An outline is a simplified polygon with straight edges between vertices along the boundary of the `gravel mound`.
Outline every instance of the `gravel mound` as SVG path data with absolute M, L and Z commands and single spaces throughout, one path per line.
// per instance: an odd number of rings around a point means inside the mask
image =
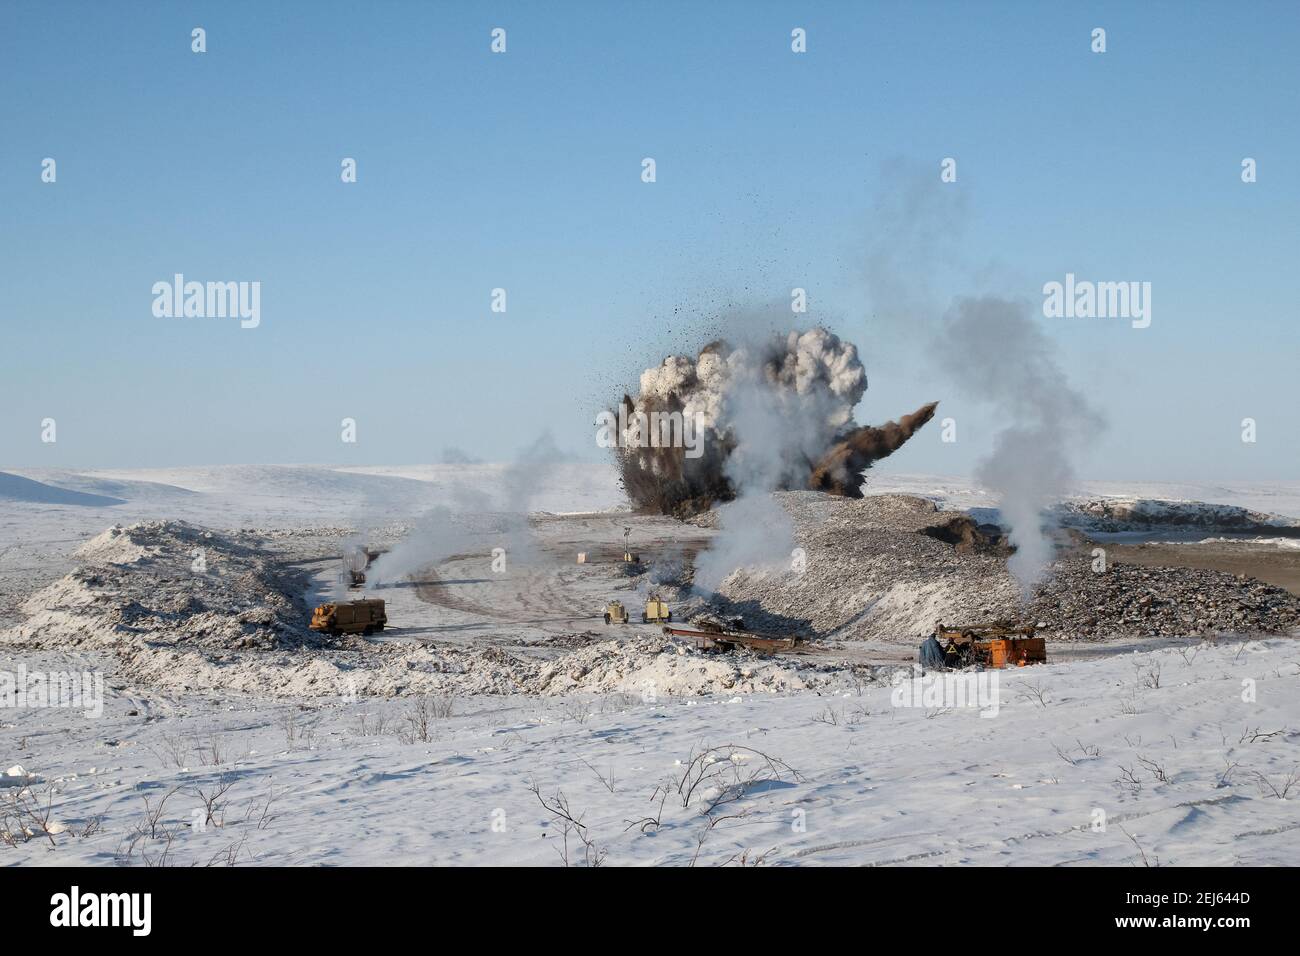
M 1018 588 L 1006 569 L 1007 546 L 996 531 L 960 512 L 942 512 L 928 499 L 905 495 L 877 495 L 855 501 L 813 492 L 785 492 L 776 496 L 793 519 L 797 542 L 806 554 L 805 570 L 755 573 L 742 571 L 730 575 L 720 587 L 719 613 L 741 616 L 752 630 L 803 634 L 830 640 L 875 640 L 914 645 L 939 622 L 962 623 L 1014 618 L 1035 621 L 1045 636 L 1064 640 L 1175 635 L 1285 633 L 1300 624 L 1300 598 L 1273 586 L 1224 572 L 1111 564 L 1104 573 L 1093 572 L 1090 549 L 1079 545 L 1078 535 L 1061 534 L 1062 555 L 1026 609 Z
M 1139 566 L 1114 564 L 1104 573 L 1094 572 L 1087 557 L 1057 564 L 1054 576 L 1040 588 L 1029 610 L 1047 632 L 1067 637 L 1092 638 L 1134 636 L 1201 636 L 1227 634 L 1284 633 L 1300 625 L 1300 599 L 1285 590 L 1244 576 L 1211 570 Z
M 91 539 L 74 554 L 83 564 L 60 580 L 32 595 L 20 608 L 29 617 L 5 635 L 5 640 L 33 647 L 128 649 L 135 647 L 185 646 L 216 652 L 243 649 L 275 649 L 320 644 L 320 640 L 304 625 L 307 610 L 300 596 L 305 586 L 304 578 L 265 559 L 252 542 L 175 520 L 116 526 Z

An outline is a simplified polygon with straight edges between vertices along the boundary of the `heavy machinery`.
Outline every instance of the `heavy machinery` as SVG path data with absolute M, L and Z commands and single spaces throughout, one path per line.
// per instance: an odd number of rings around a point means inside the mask
M 345 602 L 323 604 L 315 608 L 310 625 L 312 630 L 334 635 L 346 633 L 360 633 L 368 635 L 383 630 L 387 622 L 385 603 L 382 599 L 362 599 Z
M 1045 663 L 1047 659 L 1044 639 L 1036 637 L 1034 624 L 995 623 L 957 626 L 937 625 L 931 639 L 936 642 L 943 656 L 944 667 L 955 668 L 976 665 L 996 669 Z
M 713 618 L 709 616 L 700 616 L 695 619 L 690 627 L 678 626 L 663 626 L 663 634 L 691 641 L 698 650 L 715 653 L 728 653 L 740 647 L 761 655 L 769 655 L 783 651 L 795 651 L 806 643 L 805 639 L 796 635 L 763 634 L 745 631 L 741 617 Z
M 606 606 L 604 613 L 604 621 L 607 625 L 613 623 L 627 624 L 629 621 L 629 615 L 623 603 L 619 601 L 611 601 Z
M 624 533 L 625 547 L 622 560 L 625 564 L 632 565 L 640 565 L 640 558 L 639 554 L 631 550 L 629 542 L 630 534 L 632 529 L 629 527 L 624 527 Z
M 366 583 L 365 571 L 373 558 L 378 552 L 373 553 L 364 547 L 356 546 L 346 551 L 343 557 L 344 571 L 349 588 L 362 588 Z
M 671 612 L 667 605 L 656 595 L 651 595 L 646 602 L 642 617 L 643 623 L 652 623 L 669 622 L 673 619 Z

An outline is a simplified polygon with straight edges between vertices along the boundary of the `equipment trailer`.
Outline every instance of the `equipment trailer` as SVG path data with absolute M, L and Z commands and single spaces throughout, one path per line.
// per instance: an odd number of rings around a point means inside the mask
M 791 651 L 805 643 L 804 638 L 758 634 L 713 626 L 705 625 L 698 627 L 664 626 L 663 634 L 686 638 L 693 641 L 698 650 L 726 653 L 740 646 L 760 654 L 768 655 L 781 651 Z

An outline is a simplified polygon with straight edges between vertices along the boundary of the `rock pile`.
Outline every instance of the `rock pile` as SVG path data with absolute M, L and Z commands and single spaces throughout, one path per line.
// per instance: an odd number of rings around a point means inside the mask
M 1064 639 L 1173 635 L 1286 633 L 1300 624 L 1300 597 L 1261 582 L 1223 572 L 1113 564 L 1103 573 L 1093 572 L 1089 548 L 1078 548 L 1079 536 L 1062 535 L 1062 556 L 1027 608 L 1022 606 L 1018 587 L 1006 570 L 1006 545 L 994 531 L 959 512 L 940 512 L 930 500 L 904 495 L 882 495 L 853 501 L 812 492 L 790 492 L 777 495 L 795 523 L 797 543 L 805 552 L 804 570 L 760 573 L 736 572 L 721 584 L 718 613 L 742 616 L 750 629 L 810 635 L 833 640 L 876 640 L 914 645 L 938 623 L 975 623 L 1006 618 L 1038 621 L 1045 636 Z
M 1300 599 L 1285 590 L 1242 576 L 1211 570 L 1136 566 L 1115 563 L 1102 573 L 1094 572 L 1090 560 L 1079 559 L 1056 564 L 1054 575 L 1039 590 L 1029 610 L 1047 633 L 1067 638 L 1097 638 L 1131 636 L 1196 636 L 1229 634 L 1284 633 L 1300 625 Z
M 305 627 L 304 577 L 271 561 L 245 536 L 227 536 L 180 521 L 159 521 L 112 527 L 75 552 L 82 564 L 67 576 L 32 595 L 20 608 L 28 617 L 5 637 L 31 647 L 74 647 L 120 649 L 132 646 L 180 646 L 215 651 L 285 648 L 319 644 L 317 637 Z

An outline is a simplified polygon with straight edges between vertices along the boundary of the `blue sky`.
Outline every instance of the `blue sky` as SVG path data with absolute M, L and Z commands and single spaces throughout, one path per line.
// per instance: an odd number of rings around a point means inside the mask
M 929 177 L 964 207 L 924 277 L 941 296 L 987 291 L 1041 302 L 1042 283 L 1065 276 L 1153 283 L 1153 325 L 1134 331 L 1121 321 L 1043 319 L 1067 375 L 1110 419 L 1106 435 L 1079 462 L 1085 477 L 1207 480 L 1300 478 L 1297 421 L 1300 104 L 1300 5 L 1266 4 L 758 3 L 7 3 L 0 10 L 0 326 L 6 363 L 0 387 L 0 466 L 119 467 L 235 462 L 407 463 L 436 460 L 447 445 L 486 459 L 507 459 L 547 429 L 569 453 L 598 459 L 591 417 L 665 351 L 702 345 L 714 314 L 787 302 L 794 285 L 809 289 L 810 315 L 859 345 L 872 383 L 857 418 L 878 423 L 934 398 L 961 427 L 956 445 L 924 432 L 890 463 L 896 470 L 966 473 L 987 450 L 996 426 L 897 336 L 880 335 L 864 258 L 893 228 L 872 216 L 878 202 L 903 187 L 897 170 Z M 191 279 L 261 281 L 262 325 L 246 331 L 230 320 L 154 318 L 150 287 L 179 271 Z M 957 158 L 958 183 L 939 183 L 939 160 Z M 341 158 L 357 158 L 359 182 L 340 183 Z M 342 417 L 358 420 L 357 444 L 339 442 Z M 508 53 L 491 54 L 489 31 L 507 29 Z M 492 288 L 508 289 L 508 313 L 489 311 Z M 807 29 L 808 53 L 790 52 L 791 28 Z M 1258 442 L 1240 442 L 1240 419 L 1258 420 Z M 1259 182 L 1241 183 L 1240 161 L 1257 159 Z M 42 158 L 57 159 L 57 184 L 40 182 Z M 1089 51 L 1091 29 L 1107 29 L 1107 53 Z M 57 419 L 58 442 L 39 441 L 44 417 Z M 640 182 L 644 156 L 656 158 L 658 182 Z M 190 52 L 193 27 L 207 30 L 207 53 Z

